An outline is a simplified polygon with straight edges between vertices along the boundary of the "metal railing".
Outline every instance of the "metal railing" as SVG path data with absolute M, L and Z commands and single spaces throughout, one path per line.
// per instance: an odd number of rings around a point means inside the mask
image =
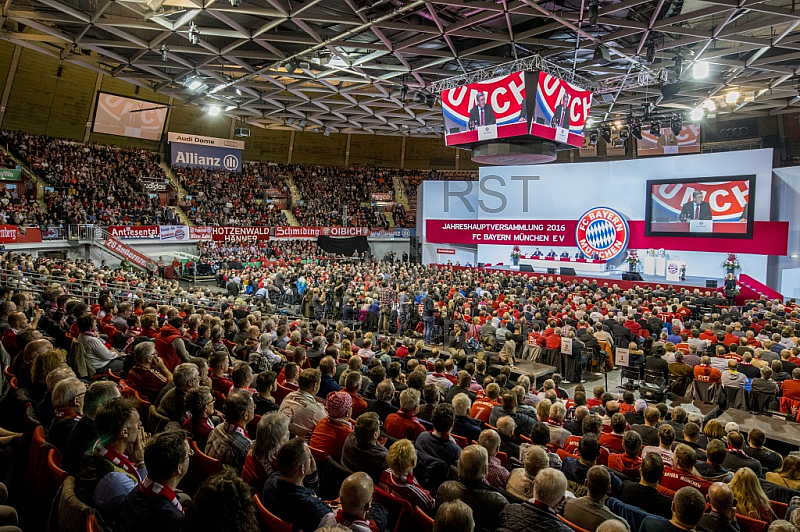
M 184 296 L 145 289 L 139 289 L 115 282 L 107 283 L 102 286 L 92 279 L 82 279 L 68 280 L 45 275 L 35 272 L 23 272 L 19 270 L 0 269 L 0 282 L 17 290 L 31 292 L 40 294 L 53 283 L 59 284 L 68 295 L 75 297 L 90 305 L 96 303 L 101 292 L 108 291 L 115 301 L 131 301 L 135 299 L 149 300 L 161 304 L 174 306 L 189 302 L 195 308 L 217 313 L 221 312 L 221 303 L 215 301 L 203 302 Z

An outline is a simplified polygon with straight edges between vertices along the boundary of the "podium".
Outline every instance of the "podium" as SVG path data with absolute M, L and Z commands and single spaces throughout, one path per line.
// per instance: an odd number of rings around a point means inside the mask
M 666 265 L 666 280 L 669 282 L 679 282 L 681 274 L 680 273 L 682 267 L 685 266 L 685 262 L 677 260 L 669 260 Z
M 666 274 L 667 258 L 663 257 L 656 257 L 655 262 L 656 270 L 655 275 L 661 276 L 665 276 Z
M 656 257 L 649 255 L 645 255 L 643 263 L 643 273 L 647 275 L 656 276 Z

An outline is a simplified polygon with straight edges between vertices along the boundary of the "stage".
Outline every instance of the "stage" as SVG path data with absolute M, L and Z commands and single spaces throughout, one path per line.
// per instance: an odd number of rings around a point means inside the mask
M 518 267 L 513 267 L 509 265 L 496 265 L 488 267 L 468 269 L 478 269 L 493 272 L 503 272 L 524 275 L 539 278 L 559 278 L 564 282 L 576 281 L 581 283 L 585 280 L 590 282 L 594 281 L 600 286 L 607 284 L 611 287 L 615 284 L 624 289 L 647 286 L 654 288 L 657 284 L 665 288 L 669 286 L 685 288 L 691 290 L 698 289 L 703 292 L 716 289 L 706 287 L 707 278 L 687 276 L 685 281 L 675 282 L 668 282 L 662 277 L 641 274 L 643 281 L 622 281 L 622 271 L 609 271 L 604 275 L 576 273 L 576 276 L 531 272 L 524 272 L 518 271 Z M 723 271 L 720 277 L 716 279 L 718 285 L 718 290 L 722 290 L 723 280 Z M 467 267 L 459 266 L 454 266 L 455 269 L 467 269 Z

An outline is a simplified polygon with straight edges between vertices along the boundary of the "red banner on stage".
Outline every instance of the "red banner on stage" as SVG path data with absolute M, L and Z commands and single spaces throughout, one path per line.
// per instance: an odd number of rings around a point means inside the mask
M 6 244 L 29 243 L 37 243 L 42 242 L 42 234 L 40 228 L 24 228 L 12 225 L 0 225 L 0 243 Z
M 220 227 L 211 227 L 211 236 L 214 241 L 239 242 L 244 242 L 265 241 L 270 239 L 270 227 L 257 227 L 249 226 L 243 227 L 224 226 Z
M 433 243 L 468 244 L 546 245 L 571 247 L 576 245 L 575 232 L 577 222 L 573 220 L 435 220 L 428 219 L 426 223 L 426 240 Z
M 108 229 L 109 233 L 114 237 L 120 239 L 160 239 L 160 226 L 109 226 Z

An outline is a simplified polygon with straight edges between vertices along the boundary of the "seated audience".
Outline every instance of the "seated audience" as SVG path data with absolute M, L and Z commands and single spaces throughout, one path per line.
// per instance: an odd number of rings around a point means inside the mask
M 228 394 L 225 403 L 225 421 L 214 428 L 210 435 L 204 451 L 208 456 L 215 458 L 241 472 L 247 455 L 252 443 L 247 432 L 247 426 L 254 417 L 254 405 L 251 394 L 245 391 L 237 390 Z

